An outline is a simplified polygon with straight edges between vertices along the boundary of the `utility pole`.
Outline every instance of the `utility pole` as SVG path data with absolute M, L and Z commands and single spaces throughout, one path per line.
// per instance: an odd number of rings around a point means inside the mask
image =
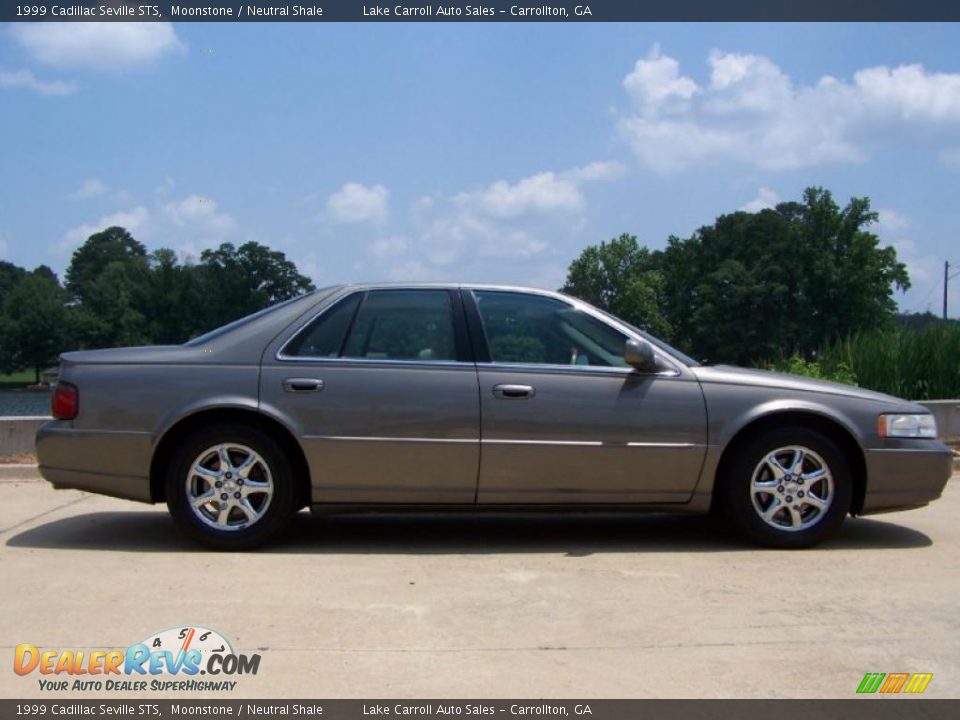
M 944 266 L 943 308 L 942 313 L 943 320 L 947 320 L 948 310 L 948 303 L 949 261 L 945 261 Z

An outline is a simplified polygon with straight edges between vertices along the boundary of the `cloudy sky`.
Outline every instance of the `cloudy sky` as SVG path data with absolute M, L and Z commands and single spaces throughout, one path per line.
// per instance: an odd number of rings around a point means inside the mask
M 839 200 L 868 195 L 881 216 L 876 231 L 908 264 L 915 288 L 899 299 L 904 310 L 940 309 L 943 260 L 960 261 L 960 25 L 354 24 L 89 24 L 0 26 L 0 183 L 0 258 L 31 267 L 44 262 L 62 273 L 73 250 L 93 231 L 122 224 L 151 249 L 166 245 L 190 257 L 219 242 L 255 240 L 282 250 L 320 284 L 363 279 L 449 279 L 503 281 L 557 288 L 567 266 L 583 247 L 628 231 L 658 249 L 670 234 L 687 235 L 725 211 L 760 208 L 798 197 L 806 185 L 827 186 Z M 954 280 L 950 315 L 960 316 L 960 282 Z

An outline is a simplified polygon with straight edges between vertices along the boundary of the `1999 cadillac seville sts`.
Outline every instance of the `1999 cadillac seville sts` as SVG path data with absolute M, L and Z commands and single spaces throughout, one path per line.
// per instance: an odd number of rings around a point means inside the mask
M 918 507 L 939 497 L 951 473 L 951 452 L 937 440 L 934 419 L 922 406 L 859 388 L 754 370 L 703 366 L 642 331 L 578 300 L 552 292 L 504 286 L 439 284 L 333 286 L 269 308 L 181 345 L 65 353 L 53 399 L 53 419 L 37 431 L 40 472 L 57 488 L 72 488 L 150 503 L 166 502 L 178 526 L 195 540 L 217 549 L 248 549 L 274 539 L 304 505 L 321 512 L 411 510 L 648 510 L 722 513 L 751 541 L 780 548 L 810 547 L 837 531 L 846 516 Z

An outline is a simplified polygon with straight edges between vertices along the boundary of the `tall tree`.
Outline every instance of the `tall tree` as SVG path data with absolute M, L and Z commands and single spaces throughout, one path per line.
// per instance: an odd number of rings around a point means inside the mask
M 75 304 L 70 313 L 77 343 L 82 347 L 91 348 L 141 344 L 151 340 L 147 318 L 151 316 L 150 299 L 148 292 L 149 266 L 145 247 L 123 228 L 114 226 L 92 235 L 74 253 L 66 273 L 66 288 Z
M 737 212 L 719 217 L 713 224 L 701 228 L 685 241 L 672 236 L 662 256 L 662 268 L 666 282 L 666 314 L 675 332 L 674 341 L 701 357 L 744 364 L 755 363 L 795 353 L 810 357 L 826 342 L 860 331 L 885 326 L 895 319 L 894 290 L 909 288 L 908 274 L 893 248 L 883 248 L 869 227 L 876 219 L 867 198 L 854 198 L 841 210 L 828 191 L 821 188 L 807 188 L 801 202 L 788 202 L 758 213 Z
M 128 231 L 121 227 L 113 226 L 92 235 L 74 253 L 66 273 L 66 288 L 74 299 L 82 302 L 86 299 L 90 289 L 109 265 L 119 263 L 130 270 L 131 274 L 144 276 L 148 266 L 146 249 L 140 242 L 136 241 Z
M 273 250 L 256 242 L 248 242 L 237 248 L 231 243 L 223 243 L 216 249 L 206 250 L 202 253 L 198 270 L 204 301 L 204 306 L 207 329 L 223 324 L 266 307 L 274 303 L 295 297 L 315 288 L 310 279 L 298 273 L 295 264 L 287 259 L 283 252 Z
M 28 273 L 24 268 L 5 261 L 0 261 L 0 372 L 8 373 L 18 369 L 14 365 L 17 353 L 13 333 L 13 326 L 12 319 L 7 315 L 6 302 L 9 295 Z
M 197 266 L 189 264 L 179 264 L 175 251 L 162 247 L 149 256 L 150 269 L 147 289 L 149 312 L 149 334 L 152 342 L 159 344 L 176 344 L 181 343 L 205 330 L 204 313 L 199 310 L 208 302 L 203 295 Z
M 2 305 L 7 294 L 25 277 L 27 273 L 25 269 L 6 261 L 0 261 L 0 305 Z
M 645 247 L 640 246 L 635 236 L 624 233 L 610 241 L 587 247 L 569 266 L 566 282 L 561 291 L 582 299 L 660 337 L 670 336 L 671 330 L 661 310 L 664 290 L 664 280 L 659 268 L 658 258 Z
M 4 312 L 7 337 L 11 344 L 12 354 L 5 364 L 12 368 L 30 367 L 34 370 L 36 382 L 40 381 L 40 372 L 45 366 L 55 362 L 58 355 L 64 348 L 67 330 L 65 307 L 67 297 L 54 273 L 46 266 L 41 266 L 25 276 L 6 296 L 4 303 Z

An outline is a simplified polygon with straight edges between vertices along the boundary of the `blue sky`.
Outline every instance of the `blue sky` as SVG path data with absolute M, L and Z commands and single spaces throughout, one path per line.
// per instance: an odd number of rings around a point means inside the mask
M 809 184 L 828 187 L 842 203 L 853 195 L 870 197 L 881 218 L 875 231 L 907 261 L 915 287 L 899 300 L 903 309 L 939 311 L 943 260 L 960 263 L 960 25 L 578 24 L 85 24 L 13 24 L 0 28 L 0 258 L 30 267 L 44 262 L 62 273 L 73 251 L 88 235 L 112 223 L 125 226 L 150 249 L 171 246 L 187 257 L 225 241 L 256 240 L 282 250 L 320 284 L 363 279 L 462 279 L 559 286 L 570 261 L 586 246 L 628 231 L 658 249 L 670 234 L 685 235 L 723 213 L 797 198 Z M 951 293 L 951 316 L 960 316 L 959 277 Z

